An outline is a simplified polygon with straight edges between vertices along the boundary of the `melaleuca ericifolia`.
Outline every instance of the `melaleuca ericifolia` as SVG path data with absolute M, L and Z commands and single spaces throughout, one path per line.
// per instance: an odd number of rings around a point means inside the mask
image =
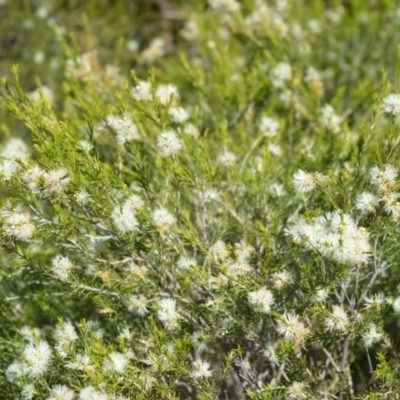
M 237 0 L 211 0 L 208 9 L 191 16 L 179 33 L 192 49 L 165 59 L 165 41 L 157 37 L 140 53 L 138 65 L 167 64 L 165 76 L 154 67 L 149 74 L 124 76 L 114 68 L 101 68 L 94 52 L 75 54 L 69 50 L 64 61 L 64 81 L 53 91 L 45 86 L 25 94 L 15 70 L 13 80 L 3 82 L 1 104 L 23 124 L 28 140 L 14 130 L 2 145 L 0 169 L 5 196 L 0 213 L 5 318 L 8 324 L 4 365 L 7 387 L 22 398 L 65 399 L 215 398 L 294 399 L 350 397 L 363 390 L 391 393 L 399 389 L 393 376 L 398 361 L 394 318 L 400 311 L 397 284 L 396 236 L 400 210 L 397 168 L 399 96 L 377 88 L 379 102 L 334 91 L 347 69 L 329 67 L 340 55 L 335 52 L 313 55 L 312 46 L 327 43 L 326 33 L 343 45 L 342 23 L 357 29 L 369 13 L 350 17 L 342 7 L 318 11 L 319 18 L 303 20 L 282 0 L 273 6 L 261 1 L 247 2 L 245 8 Z M 343 110 L 345 95 L 369 115 L 361 125 L 362 112 Z M 365 86 L 369 79 L 361 71 L 351 82 L 354 92 Z M 380 69 L 367 61 L 358 67 L 372 76 Z

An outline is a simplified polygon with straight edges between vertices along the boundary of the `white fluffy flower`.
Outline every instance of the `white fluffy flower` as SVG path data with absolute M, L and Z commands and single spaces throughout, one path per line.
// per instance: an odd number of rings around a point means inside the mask
M 137 85 L 133 88 L 132 89 L 132 94 L 136 100 L 141 101 L 152 101 L 153 98 L 151 90 L 151 86 L 149 82 L 141 80 L 139 80 Z
M 19 361 L 15 360 L 8 366 L 5 372 L 6 379 L 10 382 L 12 383 L 18 381 L 24 374 L 24 369 L 23 364 Z
M 400 95 L 398 94 L 391 94 L 389 95 L 383 99 L 383 110 L 384 112 L 389 113 L 396 116 L 400 114 Z
M 68 171 L 62 168 L 61 169 L 53 170 L 48 171 L 45 175 L 44 187 L 46 193 L 51 194 L 61 193 L 66 187 L 70 180 L 68 176 Z
M 323 96 L 324 92 L 324 87 L 321 75 L 319 71 L 312 67 L 309 67 L 306 72 L 305 79 L 305 81 L 308 85 L 314 92 L 319 98 Z
M 16 138 L 11 138 L 6 144 L 1 153 L 1 157 L 2 157 L 8 160 L 25 162 L 28 160 L 29 156 L 28 146 L 26 144 L 22 139 Z
M 335 331 L 333 330 L 344 332 L 347 328 L 349 324 L 349 320 L 347 315 L 344 309 L 338 305 L 334 305 L 332 308 L 332 312 L 329 317 L 325 319 L 324 324 L 325 328 L 330 332 Z
M 181 139 L 177 136 L 175 132 L 171 131 L 163 131 L 157 140 L 157 145 L 163 157 L 167 157 L 172 156 L 178 153 L 183 147 L 183 143 Z
M 277 322 L 277 326 L 276 329 L 279 334 L 283 336 L 287 339 L 292 340 L 297 344 L 301 344 L 305 338 L 311 331 L 305 327 L 304 323 L 300 321 L 299 317 L 293 313 L 284 313 L 281 317 Z
M 293 277 L 291 273 L 289 271 L 283 270 L 283 271 L 272 274 L 271 277 L 273 284 L 274 289 L 279 290 L 281 290 L 285 287 L 293 282 Z
M 394 301 L 392 305 L 395 313 L 398 314 L 400 313 L 400 296 L 398 297 L 394 300 Z
M 122 374 L 124 373 L 126 368 L 128 364 L 128 360 L 127 358 L 124 354 L 117 352 L 113 352 L 108 355 L 108 356 L 104 358 L 103 367 L 104 371 L 110 371 Z
M 308 396 L 305 390 L 306 390 L 306 386 L 304 382 L 293 382 L 287 389 L 287 399 L 294 400 L 299 400 L 306 399 L 309 397 Z
M 11 209 L 8 205 L 3 208 L 0 214 L 3 224 L 3 230 L 8 236 L 13 237 L 18 240 L 26 240 L 31 239 L 36 229 L 34 225 L 32 224 L 30 214 L 22 212 L 21 207 L 17 207 L 16 209 Z
M 237 156 L 232 152 L 228 151 L 226 151 L 220 155 L 219 158 L 219 163 L 227 167 L 232 167 L 236 164 L 237 160 Z
M 371 308 L 377 311 L 379 311 L 382 309 L 383 305 L 387 303 L 387 300 L 383 293 L 378 293 L 369 297 L 365 297 L 364 302 L 364 307 L 365 309 L 369 309 Z
M 68 387 L 64 385 L 54 385 L 50 390 L 50 397 L 47 398 L 47 400 L 73 400 L 75 396 L 75 392 L 71 389 Z
M 148 302 L 146 297 L 142 295 L 136 296 L 138 295 L 133 295 L 128 298 L 128 299 L 126 303 L 128 310 L 133 312 L 141 316 L 145 316 L 148 312 L 147 305 Z
M 208 188 L 198 194 L 201 200 L 205 204 L 218 202 L 220 199 L 220 194 L 217 189 L 212 188 Z
M 50 346 L 45 341 L 41 340 L 38 343 L 30 342 L 25 348 L 22 355 L 23 363 L 24 373 L 32 377 L 36 377 L 45 373 L 47 370 L 51 361 L 52 356 L 52 352 Z
M 67 369 L 76 370 L 81 370 L 81 371 L 88 367 L 90 363 L 90 358 L 88 355 L 84 354 L 76 354 L 75 359 L 75 361 L 71 361 L 66 363 L 65 366 Z
M 336 212 L 331 212 L 323 216 L 315 217 L 312 223 L 308 223 L 302 218 L 295 221 L 286 231 L 292 238 L 295 243 L 302 244 L 307 248 L 311 250 L 316 250 L 320 252 L 322 256 L 329 258 L 339 263 L 362 264 L 367 263 L 373 251 L 369 242 L 369 235 L 366 229 L 362 227 L 358 227 L 350 215 Z
M 55 347 L 58 353 L 63 357 L 66 357 L 68 348 L 71 344 L 71 343 L 78 339 L 78 336 L 74 327 L 71 322 L 67 321 L 68 322 L 63 322 L 58 325 L 54 333 L 54 338 L 57 343 Z
M 167 329 L 172 330 L 177 326 L 180 315 L 176 310 L 176 300 L 171 298 L 165 298 L 158 301 L 159 310 L 157 311 L 157 315 L 158 319 L 164 323 Z
M 167 231 L 176 223 L 176 219 L 166 208 L 162 207 L 161 207 L 157 209 L 152 213 L 152 220 L 157 230 L 160 234 L 162 234 Z
M 220 12 L 227 12 L 232 13 L 236 12 L 240 10 L 240 3 L 236 0 L 209 0 L 210 6 L 214 9 Z
M 4 157 L 4 161 L 0 165 L 0 174 L 4 176 L 5 179 L 9 179 L 17 172 L 21 169 L 20 163 L 24 164 L 27 162 L 29 155 L 28 148 L 24 141 L 20 139 L 16 138 L 11 138 L 7 143 L 0 155 L 0 159 Z
M 251 265 L 245 260 L 238 260 L 236 261 L 229 261 L 226 266 L 227 268 L 227 273 L 235 277 L 241 276 L 251 272 L 252 270 Z
M 27 185 L 30 190 L 34 193 L 41 196 L 49 196 L 61 193 L 66 187 L 70 181 L 70 179 L 68 176 L 68 171 L 63 168 L 55 170 L 45 171 L 39 167 L 36 166 L 29 169 L 24 175 L 23 180 Z
M 307 193 L 313 191 L 316 187 L 324 178 L 320 173 L 309 173 L 300 169 L 294 173 L 293 178 L 293 184 L 296 190 L 300 193 Z
M 188 270 L 190 267 L 195 266 L 197 265 L 197 261 L 193 258 L 185 257 L 181 257 L 177 263 L 177 265 L 180 269 L 184 270 Z
M 146 63 L 152 63 L 156 60 L 161 57 L 165 54 L 165 41 L 162 37 L 157 37 L 152 40 L 147 48 L 142 51 L 141 56 L 141 60 L 139 61 Z
M 218 240 L 210 249 L 210 253 L 213 257 L 217 259 L 217 260 L 224 261 L 229 257 L 229 252 L 224 241 L 220 240 Z
M 259 289 L 259 290 L 251 292 L 248 295 L 249 303 L 254 306 L 255 306 L 256 310 L 267 314 L 271 312 L 271 306 L 273 305 L 274 301 L 274 297 L 271 291 L 265 288 L 264 288 Z
M 137 212 L 143 209 L 144 205 L 143 201 L 138 195 L 133 195 L 125 201 L 122 206 L 116 206 L 113 211 L 111 215 L 112 222 L 119 232 L 123 234 L 136 231 L 138 230 L 139 223 L 136 217 Z
M 373 343 L 379 342 L 383 337 L 382 333 L 378 331 L 377 327 L 375 324 L 371 324 L 368 329 L 362 336 L 362 340 L 365 347 L 371 347 Z
M 21 395 L 23 399 L 24 400 L 33 400 L 35 395 L 38 394 L 33 383 L 30 383 L 23 386 L 21 391 Z
M 272 118 L 266 117 L 262 117 L 260 123 L 259 128 L 260 130 L 265 136 L 270 137 L 276 136 L 277 133 L 279 129 L 279 122 Z
M 283 184 L 278 183 L 274 182 L 276 183 L 272 183 L 268 189 L 268 193 L 273 197 L 283 197 L 286 193 L 285 188 Z
M 177 87 L 171 84 L 163 84 L 158 87 L 156 91 L 155 96 L 161 104 L 166 105 L 174 100 L 178 100 L 179 98 L 179 93 Z
M 270 361 L 276 363 L 280 362 L 279 361 L 279 357 L 277 353 L 277 344 L 275 343 L 271 344 L 268 344 L 265 349 L 263 353 L 266 358 Z
M 268 151 L 269 149 L 270 153 L 278 157 L 282 156 L 282 149 L 280 145 L 271 143 L 268 146 Z
M 365 191 L 363 192 L 357 196 L 355 204 L 355 208 L 366 214 L 369 213 L 375 213 L 376 211 L 376 207 L 378 206 L 379 202 L 378 198 L 373 194 Z
M 374 166 L 370 171 L 371 183 L 377 186 L 379 191 L 385 192 L 392 188 L 396 184 L 396 180 L 398 175 L 398 169 L 391 165 L 387 163 L 382 170 L 378 166 Z
M 194 365 L 194 368 L 192 374 L 195 379 L 197 379 L 208 378 L 212 376 L 212 371 L 210 368 L 210 364 L 207 362 L 199 361 L 195 361 L 193 365 Z
M 62 256 L 63 255 L 58 255 L 52 259 L 52 264 L 51 269 L 54 275 L 59 279 L 64 282 L 68 281 L 70 272 L 75 268 L 75 266 L 68 257 Z
M 288 63 L 278 63 L 271 71 L 271 82 L 274 87 L 280 88 L 284 86 L 286 82 L 291 80 L 292 76 L 292 69 L 290 64 Z
M 325 106 L 321 108 L 321 122 L 324 127 L 333 133 L 336 134 L 340 132 L 340 125 L 343 119 L 343 118 L 337 115 L 333 107 L 329 105 L 325 105 Z
M 191 136 L 195 138 L 198 138 L 200 134 L 200 133 L 197 127 L 191 123 L 187 123 L 182 130 L 183 134 L 186 134 Z
M 241 242 L 235 244 L 235 253 L 238 261 L 248 261 L 252 254 L 255 250 L 253 246 L 249 245 L 246 241 L 242 240 L 241 241 Z
M 168 113 L 172 121 L 177 124 L 181 124 L 185 122 L 189 119 L 189 113 L 182 107 L 171 107 L 168 111 Z
M 316 291 L 316 293 L 311 297 L 311 301 L 314 303 L 320 303 L 326 300 L 328 296 L 329 293 L 327 289 L 325 288 L 321 288 Z
M 88 386 L 81 390 L 78 399 L 81 400 L 108 400 L 108 395 L 99 391 L 98 391 L 92 386 Z
M 123 145 L 130 142 L 134 140 L 140 139 L 140 135 L 139 135 L 137 127 L 128 113 L 125 113 L 121 116 L 111 115 L 107 116 L 106 120 L 106 124 L 112 131 L 115 134 L 117 143 Z
M 0 164 L 0 175 L 2 175 L 3 176 L 5 180 L 9 180 L 12 176 L 20 170 L 20 166 L 17 162 L 9 160 L 4 160 L 2 164 Z

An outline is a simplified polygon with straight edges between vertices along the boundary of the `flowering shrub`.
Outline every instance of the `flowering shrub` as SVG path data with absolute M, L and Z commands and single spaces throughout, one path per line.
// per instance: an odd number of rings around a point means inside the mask
M 1 363 L 0 397 L 5 399 L 92 400 L 154 399 L 383 399 L 400 397 L 399 355 L 400 273 L 398 246 L 400 211 L 399 158 L 400 152 L 397 42 L 400 11 L 392 1 L 336 2 L 282 0 L 211 0 L 188 2 L 153 2 L 159 9 L 157 26 L 163 26 L 163 34 L 146 30 L 149 7 L 135 6 L 139 16 L 137 38 L 125 39 L 131 28 L 120 2 L 98 2 L 109 11 L 103 18 L 121 35 L 122 56 L 102 61 L 113 50 L 106 31 L 96 26 L 97 11 L 88 6 L 83 37 L 92 38 L 91 28 L 98 39 L 84 46 L 72 23 L 61 26 L 63 7 L 57 1 L 32 6 L 33 19 L 45 20 L 57 47 L 34 57 L 35 64 L 43 64 L 42 82 L 32 89 L 31 70 L 22 62 L 1 81 L 2 134 L 0 167 Z M 0 7 L 18 12 L 3 0 Z

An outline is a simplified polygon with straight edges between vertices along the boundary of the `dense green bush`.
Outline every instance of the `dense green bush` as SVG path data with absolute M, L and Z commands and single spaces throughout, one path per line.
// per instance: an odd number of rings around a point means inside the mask
M 399 131 L 400 99 L 398 91 L 400 10 L 393 1 L 228 0 L 127 2 L 102 0 L 84 5 L 77 1 L 27 2 L 19 5 L 2 0 L 0 14 L 7 17 L 3 26 L 1 106 L 0 214 L 1 358 L 0 399 L 100 400 L 107 399 L 395 399 L 400 397 L 399 355 L 400 269 L 398 250 L 400 211 L 399 170 L 400 140 Z

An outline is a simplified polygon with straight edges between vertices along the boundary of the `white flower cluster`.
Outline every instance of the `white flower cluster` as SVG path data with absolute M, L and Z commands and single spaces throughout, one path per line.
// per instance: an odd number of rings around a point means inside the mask
M 400 196 L 400 193 L 393 191 L 395 187 L 398 174 L 398 169 L 391 165 L 387 164 L 381 167 L 375 166 L 370 170 L 370 181 L 374 188 L 376 193 L 372 193 L 365 191 L 358 195 L 355 201 L 355 208 L 359 210 L 364 214 L 375 213 L 379 203 L 382 203 L 383 209 L 394 221 L 398 221 L 400 218 L 400 203 L 398 200 Z
M 371 213 L 375 213 L 376 212 L 376 208 L 379 204 L 379 200 L 378 197 L 371 193 L 366 191 L 364 191 L 357 196 L 355 204 L 355 208 L 365 214 Z
M 4 159 L 0 166 L 0 175 L 3 175 L 5 179 L 9 179 L 17 172 L 22 168 L 20 163 L 24 164 L 28 161 L 29 155 L 28 148 L 24 141 L 18 138 L 13 138 L 8 141 L 6 145 L 0 154 L 0 159 Z
M 208 378 L 212 376 L 212 371 L 210 368 L 210 364 L 207 362 L 200 361 L 196 361 L 193 363 L 194 367 L 192 374 L 195 379 L 199 379 Z
M 379 331 L 377 326 L 375 324 L 371 324 L 365 332 L 363 333 L 362 338 L 363 343 L 366 348 L 371 347 L 373 343 L 379 342 L 379 341 L 383 339 L 383 333 Z
M 21 361 L 16 360 L 11 364 L 8 367 L 6 371 L 6 376 L 9 381 L 13 382 L 24 376 L 28 376 L 34 378 L 44 374 L 49 368 L 52 358 L 52 351 L 48 343 L 40 339 L 38 342 L 30 341 L 25 347 L 21 357 Z
M 249 303 L 255 307 L 256 311 L 257 311 L 268 314 L 271 312 L 271 306 L 272 306 L 274 302 L 274 298 L 273 293 L 269 290 L 263 287 L 256 291 L 250 292 L 248 294 Z
M 349 324 L 349 320 L 347 314 L 341 306 L 335 305 L 332 308 L 332 313 L 325 319 L 324 324 L 325 327 L 327 331 L 331 332 L 335 331 L 344 332 L 347 330 Z
M 162 207 L 161 207 L 157 209 L 152 213 L 152 220 L 155 226 L 156 226 L 156 230 L 161 234 L 163 234 L 171 229 L 172 226 L 176 224 L 176 219 L 166 208 Z
M 79 395 L 78 400 L 108 400 L 108 395 L 99 390 L 97 390 L 92 386 L 87 386 L 81 390 Z
M 330 212 L 324 216 L 320 216 L 313 219 L 312 223 L 307 223 L 304 218 L 297 219 L 286 231 L 292 238 L 295 243 L 303 244 L 306 248 L 320 252 L 322 256 L 333 260 L 340 263 L 359 264 L 367 263 L 372 253 L 372 249 L 369 240 L 369 234 L 365 228 L 358 227 L 349 214 L 336 212 Z
M 310 331 L 304 324 L 300 319 L 299 316 L 294 313 L 284 313 L 281 317 L 277 322 L 276 331 L 286 339 L 293 340 L 296 345 L 301 345 L 305 338 L 309 335 Z
M 26 171 L 23 178 L 29 189 L 34 193 L 39 196 L 48 197 L 54 195 L 60 195 L 65 189 L 70 182 L 70 178 L 67 170 L 63 168 L 47 171 L 45 171 L 39 167 L 36 166 L 31 168 Z
M 318 172 L 312 173 L 306 172 L 300 169 L 294 173 L 293 178 L 293 184 L 296 190 L 300 193 L 307 193 L 312 191 L 316 188 L 318 184 L 322 182 L 326 178 Z
M 138 295 L 133 295 L 128 298 L 128 299 L 126 303 L 128 310 L 140 316 L 144 316 L 144 315 L 148 314 L 147 304 L 148 302 L 146 297 L 142 295 L 136 296 Z
M 14 209 L 11 204 L 7 203 L 0 212 L 0 219 L 2 223 L 2 230 L 10 237 L 14 238 L 18 240 L 26 240 L 31 239 L 36 229 L 35 225 L 31 221 L 30 214 L 22 211 L 22 207 L 18 206 Z
M 227 12 L 232 13 L 236 12 L 240 10 L 240 3 L 236 0 L 209 0 L 210 6 L 214 9 L 222 13 L 223 12 Z
M 324 127 L 331 132 L 335 134 L 339 133 L 341 129 L 340 124 L 342 123 L 343 119 L 343 118 L 337 115 L 334 109 L 331 105 L 325 105 L 321 110 L 321 122 Z
M 266 31 L 265 27 L 268 26 L 268 30 L 272 28 L 282 38 L 287 36 L 289 32 L 289 27 L 282 17 L 281 13 L 261 1 L 256 1 L 255 10 L 246 17 L 245 21 L 247 28 L 253 32 L 258 35 L 265 35 Z
M 156 90 L 155 94 L 155 98 L 163 105 L 167 105 L 174 102 L 174 101 L 179 99 L 179 93 L 178 89 L 175 85 L 169 84 L 160 84 Z
M 140 61 L 146 63 L 152 63 L 161 57 L 165 54 L 165 42 L 164 38 L 156 37 L 150 43 L 148 47 L 141 52 L 141 57 Z
M 237 155 L 230 151 L 224 151 L 219 157 L 218 162 L 227 167 L 233 167 L 236 163 L 238 159 Z
M 63 357 L 67 356 L 70 349 L 71 345 L 74 341 L 78 339 L 77 333 L 74 327 L 71 322 L 67 321 L 68 322 L 62 322 L 59 324 L 57 326 L 54 333 L 54 338 L 56 342 L 55 348 L 58 353 Z
M 389 95 L 383 99 L 383 111 L 386 113 L 392 114 L 392 115 L 396 116 L 400 115 L 400 95 L 398 94 L 391 94 Z
M 162 156 L 167 157 L 172 156 L 178 153 L 183 147 L 183 142 L 177 135 L 174 131 L 163 131 L 159 136 L 157 140 L 157 145 L 159 149 Z
M 311 90 L 316 94 L 318 98 L 322 97 L 324 93 L 324 86 L 320 72 L 315 69 L 316 68 L 310 67 L 306 70 L 305 81 Z
M 46 400 L 73 400 L 75 397 L 75 392 L 71 389 L 65 385 L 54 385 L 50 390 L 50 397 Z
M 180 98 L 178 89 L 175 85 L 171 84 L 162 84 L 158 86 L 155 92 L 155 96 L 153 97 L 152 89 L 150 83 L 143 80 L 139 80 L 136 86 L 132 88 L 131 92 L 133 97 L 138 101 L 148 102 L 152 102 L 156 99 L 161 104 L 165 106 L 172 104 Z M 173 111 L 172 110 L 172 114 L 178 114 L 181 120 L 184 113 L 181 109 L 179 112 Z M 184 120 L 186 116 L 185 113 Z
M 114 225 L 119 233 L 124 234 L 133 232 L 138 231 L 139 223 L 136 217 L 137 213 L 144 208 L 144 202 L 138 195 L 133 195 L 123 203 L 122 206 L 116 206 L 113 211 L 111 215 L 111 219 Z
M 140 136 L 136 125 L 129 114 L 126 111 L 122 116 L 110 115 L 106 117 L 105 123 L 100 124 L 99 128 L 104 131 L 106 127 L 111 130 L 115 136 L 118 144 L 123 145 L 132 141 L 140 139 Z
M 182 124 L 186 122 L 189 118 L 190 116 L 186 109 L 182 107 L 170 107 L 168 111 L 169 116 L 172 122 L 176 123 L 177 124 Z
M 52 264 L 51 269 L 54 275 L 59 279 L 64 282 L 67 282 L 69 279 L 69 275 L 71 271 L 75 268 L 75 266 L 68 257 L 62 256 L 63 255 L 58 255 L 52 259 Z
M 279 291 L 283 289 L 288 285 L 292 283 L 293 283 L 293 278 L 292 274 L 288 271 L 286 270 L 282 270 L 284 271 L 277 272 L 272 274 L 271 278 L 273 283 L 273 288 Z
M 252 268 L 249 261 L 254 248 L 246 243 L 245 241 L 235 244 L 235 257 L 230 259 L 230 253 L 224 241 L 218 240 L 210 249 L 210 254 L 216 262 L 220 262 L 225 264 L 228 274 L 234 277 L 242 276 L 252 271 Z
M 290 64 L 288 63 L 278 63 L 271 71 L 270 76 L 272 85 L 277 88 L 281 88 L 285 86 L 287 82 L 289 82 L 292 78 L 292 69 Z
M 109 371 L 114 372 L 119 374 L 123 374 L 125 371 L 128 365 L 128 358 L 123 354 L 119 352 L 113 352 L 103 359 L 103 367 L 104 371 Z
M 260 123 L 259 128 L 262 133 L 267 137 L 272 137 L 276 136 L 279 130 L 279 122 L 276 120 L 272 118 L 266 117 L 262 117 Z
M 172 298 L 163 298 L 158 303 L 159 309 L 157 312 L 157 316 L 159 320 L 163 322 L 165 326 L 168 330 L 172 330 L 178 326 L 178 320 L 180 316 L 176 309 L 176 300 Z

